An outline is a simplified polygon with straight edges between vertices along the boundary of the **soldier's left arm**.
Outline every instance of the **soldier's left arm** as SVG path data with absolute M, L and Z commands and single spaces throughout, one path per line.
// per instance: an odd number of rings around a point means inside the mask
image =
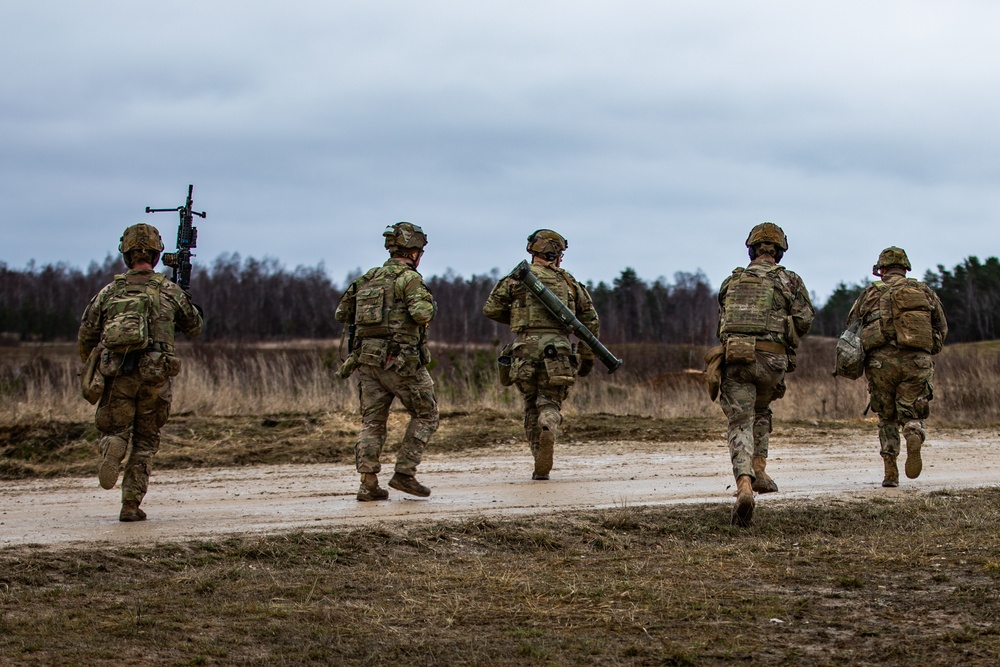
M 722 324 L 725 319 L 725 300 L 731 278 L 731 276 L 725 279 L 721 285 L 719 293 L 717 298 L 719 306 L 718 315 L 717 338 L 721 343 L 722 339 Z
M 90 301 L 81 318 L 81 322 L 78 332 L 78 349 L 82 360 L 86 362 L 92 351 L 99 343 L 102 331 L 102 306 L 101 299 L 104 289 Z
M 792 318 L 796 333 L 800 337 L 806 335 L 810 329 L 814 319 L 815 311 L 803 282 L 799 276 L 792 272 L 788 272 L 792 288 L 792 300 L 789 313 Z
M 932 353 L 937 354 L 942 349 L 948 334 L 948 326 L 942 303 L 936 293 L 930 288 L 925 285 L 925 288 L 929 293 L 932 308 L 931 313 L 931 319 L 933 340 Z
M 429 324 L 437 313 L 437 306 L 430 291 L 427 287 L 419 273 L 415 271 L 406 271 L 397 279 L 397 283 L 409 313 L 415 322 L 421 325 Z
M 189 337 L 193 338 L 198 336 L 202 333 L 204 326 L 204 319 L 200 310 L 192 301 L 190 295 L 173 282 L 165 282 L 162 288 L 163 292 L 174 305 L 174 320 L 177 329 Z
M 594 336 L 599 338 L 600 334 L 600 324 L 598 314 L 593 304 L 593 300 L 587 289 L 574 278 L 574 282 L 576 294 L 576 316 L 584 326 L 594 334 Z
M 510 311 L 514 298 L 512 289 L 514 280 L 509 277 L 504 277 L 495 285 L 482 309 L 483 314 L 488 318 L 503 324 L 509 325 L 511 316 Z
M 345 291 L 341 298 L 335 311 L 335 319 L 342 324 L 349 324 L 354 322 L 355 312 L 356 295 L 358 287 L 358 281 L 353 281 Z

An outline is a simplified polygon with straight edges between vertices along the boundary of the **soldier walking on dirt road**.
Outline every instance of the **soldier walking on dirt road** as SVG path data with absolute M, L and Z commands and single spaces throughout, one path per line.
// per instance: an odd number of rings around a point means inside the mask
M 847 328 L 861 320 L 861 344 L 865 354 L 865 369 L 872 410 L 879 416 L 879 436 L 881 455 L 884 461 L 884 487 L 898 487 L 897 458 L 900 452 L 900 426 L 906 443 L 907 452 L 905 471 L 907 478 L 916 479 L 922 471 L 921 448 L 926 436 L 923 420 L 929 416 L 929 403 L 933 396 L 933 362 L 931 357 L 941 351 L 948 332 L 947 323 L 941 302 L 933 290 L 921 281 L 905 277 L 911 266 L 904 249 L 890 246 L 881 252 L 872 273 L 880 279 L 871 284 L 859 295 L 848 316 Z
M 159 431 L 168 419 L 172 397 L 170 380 L 179 373 L 181 366 L 175 354 L 175 329 L 193 338 L 201 334 L 204 322 L 200 311 L 181 287 L 153 270 L 164 247 L 158 230 L 151 225 L 140 223 L 127 228 L 121 238 L 119 249 L 129 270 L 104 287 L 91 301 L 84 312 L 78 334 L 80 357 L 86 362 L 84 395 L 97 405 L 95 423 L 101 434 L 100 445 L 103 458 L 98 473 L 100 487 L 112 489 L 118 479 L 121 462 L 129 450 L 122 481 L 122 506 L 119 519 L 124 522 L 145 520 L 147 514 L 139 507 L 147 491 L 152 458 L 158 450 L 160 440 Z
M 483 308 L 486 317 L 511 327 L 517 338 L 501 355 L 511 363 L 503 368 L 510 375 L 502 382 L 516 385 L 523 398 L 524 427 L 534 460 L 533 480 L 548 480 L 553 463 L 554 448 L 561 422 L 561 406 L 577 376 L 586 376 L 594 368 L 595 354 L 585 343 L 572 344 L 569 337 L 571 330 L 551 313 L 528 289 L 525 284 L 511 276 L 506 276 L 495 285 Z M 539 229 L 528 237 L 527 250 L 531 255 L 530 271 L 595 336 L 599 338 L 599 319 L 588 291 L 571 274 L 560 266 L 564 252 L 568 246 L 566 239 L 552 230 Z
M 754 507 L 754 491 L 761 493 L 776 492 L 778 487 L 765 470 L 772 422 L 771 402 L 781 398 L 785 392 L 785 373 L 793 371 L 795 364 L 794 350 L 812 325 L 814 310 L 801 278 L 778 264 L 788 247 L 786 235 L 778 225 L 766 222 L 753 227 L 746 241 L 751 261 L 746 268 L 738 268 L 723 282 L 718 296 L 720 309 L 718 337 L 723 346 L 716 349 L 717 365 L 721 363 L 720 404 L 728 419 L 728 440 L 737 491 L 732 517 L 733 525 L 750 526 Z
M 356 469 L 362 475 L 357 501 L 387 500 L 389 491 L 379 486 L 377 475 L 381 470 L 380 455 L 386 440 L 389 411 L 394 398 L 399 398 L 411 417 L 397 455 L 394 474 L 388 483 L 390 487 L 418 497 L 430 497 L 431 490 L 416 480 L 415 475 L 427 443 L 438 427 L 439 413 L 431 378 L 425 366 L 431 362 L 427 346 L 427 327 L 436 314 L 436 303 L 417 269 L 428 239 L 421 227 L 408 222 L 399 222 L 385 229 L 383 236 L 391 257 L 382 266 L 373 268 L 349 285 L 336 310 L 336 319 L 353 330 L 350 356 L 339 372 L 342 378 L 358 371 L 362 427 L 356 446 Z

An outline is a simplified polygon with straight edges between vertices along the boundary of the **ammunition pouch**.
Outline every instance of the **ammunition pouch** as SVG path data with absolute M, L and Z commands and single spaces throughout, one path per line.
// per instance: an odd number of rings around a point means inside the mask
M 865 363 L 865 355 L 860 334 L 861 322 L 857 321 L 841 335 L 837 343 L 834 375 L 853 380 L 858 378 L 864 373 Z
M 786 352 L 787 362 L 787 366 L 785 370 L 786 373 L 794 372 L 797 367 L 797 355 L 794 349 L 788 349 Z
M 335 374 L 340 379 L 346 379 L 350 377 L 357 368 L 359 364 L 358 359 L 358 354 L 350 354 L 338 369 Z
M 386 370 L 395 370 L 399 375 L 411 377 L 415 376 L 422 366 L 420 349 L 409 346 L 400 347 L 391 343 L 388 348 L 389 352 L 388 361 L 387 365 L 385 366 Z
M 723 345 L 713 347 L 708 350 L 704 358 L 706 365 L 706 376 L 710 399 L 714 402 L 718 397 L 721 386 L 722 376 L 722 369 L 725 356 L 725 349 Z
M 498 373 L 500 384 L 505 387 L 513 385 L 513 380 L 511 372 L 514 360 L 514 358 L 511 353 L 511 346 L 509 345 L 503 348 L 497 360 Z
M 100 352 L 97 369 L 100 374 L 106 378 L 115 377 L 132 374 L 135 371 L 137 352 L 122 353 L 113 351 L 102 346 Z
M 883 332 L 880 320 L 877 319 L 863 326 L 860 336 L 863 352 L 868 353 L 881 347 L 889 342 Z
M 102 350 L 101 346 L 97 346 L 91 352 L 80 375 L 81 389 L 82 396 L 91 404 L 96 404 L 102 396 L 105 384 L 103 375 L 98 371 L 98 367 Z
M 550 343 L 543 349 L 543 361 L 549 384 L 553 386 L 570 386 L 576 382 L 576 372 L 579 365 L 578 359 L 568 344 L 562 345 L 555 343 Z
M 170 369 L 168 365 L 166 356 L 158 351 L 148 351 L 150 352 L 140 353 L 136 364 L 139 376 L 142 381 L 147 384 L 161 384 L 168 381 L 170 377 Z M 179 364 L 177 364 L 177 369 L 179 373 Z
M 389 355 L 389 342 L 387 339 L 375 338 L 364 338 L 361 342 L 357 352 L 357 363 L 361 365 L 373 366 L 382 369 L 386 367 Z
M 755 362 L 756 339 L 751 336 L 731 336 L 724 342 L 725 352 L 725 363 L 730 364 L 749 364 Z
M 522 342 L 515 342 L 510 345 L 508 353 L 512 360 L 509 373 L 512 384 L 527 383 L 532 381 L 535 377 L 537 370 L 536 364 L 530 353 L 530 349 Z

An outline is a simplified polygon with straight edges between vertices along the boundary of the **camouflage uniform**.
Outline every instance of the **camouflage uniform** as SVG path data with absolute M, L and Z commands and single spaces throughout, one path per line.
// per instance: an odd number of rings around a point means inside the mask
M 772 425 L 771 402 L 781 398 L 785 392 L 784 374 L 794 369 L 794 349 L 811 326 L 815 312 L 801 278 L 776 262 L 787 247 L 784 234 L 775 224 L 766 223 L 755 227 L 747 241 L 753 259 L 746 268 L 738 268 L 723 282 L 718 296 L 720 308 L 718 336 L 725 349 L 720 392 L 720 404 L 728 419 L 728 440 L 734 477 L 748 476 L 757 492 L 777 491 L 777 487 L 764 471 Z M 758 232 L 762 228 L 777 239 L 777 258 L 756 253 Z
M 123 521 L 145 517 L 138 509 L 148 488 L 151 460 L 159 448 L 159 430 L 168 420 L 171 402 L 171 379 L 179 373 L 181 365 L 175 354 L 175 331 L 179 330 L 190 337 L 199 336 L 203 328 L 203 318 L 186 293 L 176 284 L 151 269 L 131 270 L 117 277 L 93 298 L 83 314 L 78 334 L 79 353 L 85 362 L 94 351 L 99 356 L 97 369 L 104 378 L 104 390 L 99 399 L 95 421 L 102 436 L 100 443 L 103 460 L 99 474 L 103 488 L 112 488 L 117 480 L 118 468 L 127 448 L 131 445 L 122 480 Z M 138 292 L 150 295 L 153 305 L 149 317 L 149 343 L 145 348 L 123 353 L 106 348 L 108 330 L 117 311 L 129 296 Z M 125 243 L 130 230 L 142 228 L 159 242 L 159 233 L 150 225 L 137 225 L 126 230 Z M 134 505 L 137 514 L 130 518 L 126 508 Z
M 525 432 L 536 464 L 533 479 L 547 479 L 551 468 L 553 448 L 561 422 L 561 406 L 578 374 L 586 375 L 594 365 L 594 354 L 583 342 L 574 347 L 569 338 L 570 330 L 555 318 L 544 306 L 520 281 L 509 276 L 500 280 L 494 287 L 483 308 L 486 317 L 510 326 L 517 339 L 505 350 L 512 358 L 509 376 L 522 395 Z M 549 261 L 543 253 L 535 253 L 529 269 L 595 336 L 599 336 L 599 319 L 589 293 L 569 272 L 559 267 L 558 257 Z M 542 232 L 556 233 L 540 229 L 528 241 Z M 559 237 L 562 244 L 565 249 L 565 240 Z
M 923 420 L 929 416 L 929 403 L 933 397 L 933 356 L 941 350 L 948 331 L 946 318 L 939 298 L 927 285 L 915 279 L 904 277 L 910 265 L 903 251 L 895 247 L 884 250 L 872 272 L 884 278 L 866 287 L 854 304 L 848 317 L 848 328 L 860 319 L 862 323 L 861 339 L 865 354 L 865 370 L 872 409 L 879 417 L 880 452 L 886 464 L 885 486 L 895 486 L 899 483 L 895 460 L 900 453 L 900 426 L 908 444 L 907 477 L 916 478 L 920 472 L 919 450 L 926 436 Z M 899 308 L 900 297 L 916 304 L 917 332 L 925 330 L 924 340 L 915 342 L 897 334 L 898 323 L 895 318 L 912 318 Z M 903 324 L 904 331 L 909 331 L 909 325 Z
M 336 309 L 336 320 L 357 326 L 355 344 L 346 368 L 358 371 L 362 426 L 356 446 L 356 470 L 364 476 L 359 500 L 384 499 L 364 497 L 365 475 L 375 475 L 381 471 L 380 455 L 386 440 L 389 409 L 394 398 L 399 398 L 411 417 L 396 458 L 395 473 L 413 479 L 428 441 L 439 425 L 439 412 L 430 375 L 426 368 L 431 359 L 426 346 L 426 329 L 436 313 L 436 304 L 421 276 L 410 263 L 394 257 L 360 277 L 349 286 Z

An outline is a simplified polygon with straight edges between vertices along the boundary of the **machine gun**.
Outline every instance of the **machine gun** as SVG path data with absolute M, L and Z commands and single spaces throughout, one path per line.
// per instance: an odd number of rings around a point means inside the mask
M 524 260 L 513 269 L 509 276 L 524 284 L 552 315 L 570 329 L 589 347 L 608 369 L 609 374 L 614 372 L 623 364 L 623 360 L 618 358 L 599 341 L 587 327 L 582 324 L 563 302 L 550 291 L 531 271 L 528 261 Z
M 189 185 L 186 201 L 184 205 L 174 208 L 155 209 L 146 206 L 145 213 L 178 211 L 180 219 L 177 236 L 177 251 L 173 253 L 163 253 L 162 258 L 164 265 L 169 266 L 173 269 L 172 280 L 180 286 L 185 292 L 189 288 L 192 268 L 191 259 L 194 255 L 191 251 L 197 244 L 197 228 L 192 225 L 193 216 L 206 217 L 206 213 L 193 211 L 193 185 Z

